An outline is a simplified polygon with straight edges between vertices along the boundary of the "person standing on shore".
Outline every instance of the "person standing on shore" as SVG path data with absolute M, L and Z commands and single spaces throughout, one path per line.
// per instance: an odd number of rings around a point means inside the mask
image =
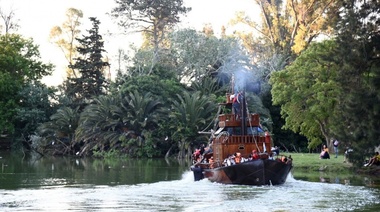
M 333 147 L 334 145 L 335 158 L 339 157 L 338 156 L 338 149 L 339 141 L 335 139 L 334 138 Z

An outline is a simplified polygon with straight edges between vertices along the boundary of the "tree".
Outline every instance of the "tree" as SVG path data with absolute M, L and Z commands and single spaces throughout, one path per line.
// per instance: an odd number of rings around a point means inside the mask
M 269 92 L 271 87 L 267 84 L 273 73 L 283 69 L 294 61 L 299 54 L 306 50 L 313 41 L 322 36 L 328 36 L 334 33 L 332 29 L 336 22 L 338 17 L 338 11 L 342 1 L 331 0 L 327 1 L 319 0 L 309 0 L 297 1 L 289 0 L 285 1 L 279 0 L 255 0 L 256 4 L 261 9 L 261 22 L 251 19 L 258 16 L 255 14 L 238 13 L 235 19 L 230 22 L 233 24 L 244 24 L 253 30 L 250 32 L 236 32 L 235 35 L 241 39 L 243 44 L 251 56 L 251 63 L 255 64 L 261 74 L 263 82 L 262 98 L 266 107 L 270 109 L 272 119 L 275 121 L 273 134 L 275 142 L 280 142 L 280 138 L 288 140 L 291 138 L 297 138 L 302 140 L 299 135 L 287 131 L 281 130 L 282 125 L 285 121 L 281 119 L 280 110 L 279 106 L 272 105 L 272 97 Z
M 159 115 L 161 103 L 153 99 L 150 93 L 143 95 L 136 91 L 123 97 L 101 96 L 95 99 L 95 103 L 86 107 L 80 118 L 80 124 L 76 132 L 76 144 L 80 145 L 83 141 L 84 144 L 81 148 L 79 155 L 84 155 L 89 154 L 93 151 L 101 152 L 115 150 L 126 152 L 130 156 L 150 156 L 144 151 L 143 144 L 147 142 L 152 142 L 149 138 L 149 132 L 157 129 L 157 123 L 160 119 Z
M 186 91 L 181 95 L 177 94 L 177 98 L 173 99 L 173 108 L 170 114 L 170 118 L 174 119 L 177 124 L 176 126 L 170 126 L 175 128 L 175 132 L 172 136 L 173 141 L 178 141 L 178 146 L 180 151 L 178 157 L 181 158 L 185 157 L 186 154 L 190 155 L 192 151 L 191 148 L 194 145 L 200 144 L 198 132 L 204 129 L 204 127 L 208 125 L 214 118 L 213 113 L 216 109 L 216 105 L 206 96 L 203 96 L 198 93 L 191 93 Z
M 4 34 L 6 35 L 10 33 L 11 30 L 15 30 L 15 31 L 19 28 L 18 21 L 19 20 L 15 20 L 15 14 L 14 10 L 10 10 L 10 12 L 8 13 L 4 12 L 4 10 L 2 9 L 0 9 L 0 16 L 3 21 L 5 29 L 5 30 Z
M 39 152 L 45 153 L 49 152 L 53 155 L 62 155 L 73 154 L 75 149 L 74 147 L 75 135 L 75 130 L 77 129 L 79 118 L 79 108 L 74 109 L 67 107 L 62 107 L 55 113 L 50 117 L 50 121 L 44 123 L 40 125 L 37 129 L 37 136 L 33 139 L 35 143 L 34 145 Z
M 15 124 L 14 126 L 15 121 L 14 118 L 16 114 L 18 96 L 18 92 L 21 88 L 21 87 L 20 83 L 16 83 L 13 79 L 10 73 L 4 73 L 0 72 L 0 133 L 3 134 L 12 134 L 15 130 Z
M 254 21 L 243 12 L 238 13 L 236 18 L 231 22 L 234 24 L 243 23 L 255 30 L 260 35 L 239 33 L 238 34 L 243 40 L 246 47 L 256 56 L 262 57 L 269 54 L 271 56 L 281 54 L 286 61 L 292 61 L 295 55 L 301 53 L 313 41 L 321 34 L 332 34 L 332 27 L 337 19 L 337 12 L 341 2 L 334 0 L 325 1 L 321 0 L 288 1 L 276 0 L 272 1 L 264 0 L 255 0 L 261 11 L 261 25 Z
M 38 126 L 43 123 L 49 121 L 49 117 L 56 112 L 54 100 L 55 96 L 54 92 L 57 90 L 50 88 L 38 81 L 32 81 L 27 84 L 19 91 L 17 96 L 20 98 L 18 107 L 15 108 L 16 113 L 15 118 L 16 134 L 22 136 L 20 137 L 21 141 L 20 144 L 23 143 L 25 148 L 30 149 L 31 146 L 29 141 L 31 137 L 35 132 Z
M 95 18 L 91 17 L 90 20 L 92 21 L 93 27 L 88 31 L 90 35 L 84 36 L 80 39 L 76 38 L 80 45 L 77 50 L 80 55 L 79 57 L 74 59 L 75 63 L 69 67 L 75 70 L 78 70 L 79 76 L 77 77 L 72 77 L 68 78 L 67 82 L 67 95 L 71 97 L 77 104 L 85 104 L 85 101 L 89 101 L 94 98 L 105 93 L 108 86 L 104 73 L 104 69 L 109 66 L 108 62 L 104 62 L 102 59 L 102 53 L 105 52 L 103 45 L 102 37 L 99 33 L 99 26 L 100 22 Z
M 339 96 L 338 100 L 341 102 L 339 109 L 339 113 L 336 117 L 334 128 L 335 133 L 344 145 L 354 149 L 349 160 L 360 166 L 365 158 L 373 155 L 374 148 L 378 146 L 378 139 L 380 135 L 380 107 L 379 109 L 380 101 L 380 51 L 378 47 L 380 46 L 380 35 L 379 31 L 380 21 L 380 1 L 366 1 L 356 0 L 354 1 L 342 1 L 343 5 L 341 12 L 340 19 L 336 27 L 339 52 L 343 64 L 338 73 L 338 81 L 345 95 Z
M 271 78 L 273 103 L 281 106 L 281 113 L 285 120 L 284 128 L 289 129 L 295 132 L 299 132 L 310 140 L 309 149 L 314 148 L 321 143 L 321 138 L 323 137 L 327 145 L 331 146 L 331 139 L 334 135 L 330 129 L 333 115 L 337 109 L 339 104 L 337 100 L 342 93 L 337 80 L 337 73 L 342 65 L 336 51 L 336 43 L 331 40 L 313 44 L 296 59 L 292 64 L 288 66 L 282 71 L 274 73 Z
M 191 29 L 184 29 L 172 33 L 169 38 L 169 42 L 170 46 L 169 50 L 170 54 L 167 55 L 167 59 L 177 73 L 178 79 L 185 83 L 190 83 L 194 81 L 202 81 L 202 78 L 212 76 L 210 75 L 215 75 L 219 78 L 226 76 L 230 79 L 235 72 L 245 66 L 252 70 L 254 69 L 249 63 L 249 58 L 241 47 L 236 39 L 230 38 L 223 38 L 219 39 L 214 36 L 208 36 Z
M 78 55 L 76 50 L 77 46 L 76 39 L 80 32 L 79 26 L 81 25 L 80 19 L 84 17 L 82 11 L 74 8 L 69 8 L 66 13 L 67 20 L 60 26 L 55 26 L 51 29 L 49 38 L 51 42 L 55 43 L 61 50 L 64 54 L 64 55 L 70 67 L 73 65 L 74 61 L 73 59 Z M 67 69 L 67 77 L 77 77 L 77 73 L 72 69 Z
M 40 80 L 44 76 L 49 75 L 52 71 L 52 64 L 44 64 L 40 59 L 40 54 L 37 46 L 33 44 L 33 40 L 23 38 L 19 35 L 13 34 L 6 35 L 0 36 L 0 133 L 11 134 L 15 133 L 15 118 L 18 110 L 22 105 L 22 98 L 20 95 L 20 91 L 31 82 Z
M 111 11 L 111 15 L 117 20 L 119 25 L 127 30 L 135 29 L 137 32 L 141 32 L 150 39 L 153 50 L 153 64 L 157 63 L 156 62 L 160 46 L 165 38 L 168 30 L 176 24 L 180 22 L 180 15 L 188 13 L 191 9 L 183 6 L 183 0 L 157 0 L 153 1 L 149 0 L 115 0 L 117 6 Z

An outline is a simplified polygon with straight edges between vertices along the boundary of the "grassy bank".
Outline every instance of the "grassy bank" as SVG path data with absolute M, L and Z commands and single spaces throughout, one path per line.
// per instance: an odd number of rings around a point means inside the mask
M 344 156 L 340 155 L 336 159 L 334 155 L 330 155 L 331 159 L 321 159 L 319 158 L 319 154 L 313 153 L 282 153 L 285 155 L 291 155 L 293 159 L 293 165 L 297 170 L 302 169 L 306 171 L 314 171 L 337 172 L 350 172 L 354 171 L 352 164 L 344 162 Z

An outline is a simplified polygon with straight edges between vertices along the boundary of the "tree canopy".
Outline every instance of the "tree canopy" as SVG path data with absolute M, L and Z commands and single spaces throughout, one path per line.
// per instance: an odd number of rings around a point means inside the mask
M 26 103 L 22 101 L 25 96 L 22 96 L 20 92 L 30 83 L 40 80 L 44 76 L 49 75 L 52 71 L 52 65 L 43 63 L 40 58 L 40 54 L 38 48 L 31 39 L 26 39 L 19 35 L 15 34 L 0 35 L 0 133 L 11 134 L 16 130 L 16 120 L 17 110 Z
M 79 28 L 81 24 L 81 18 L 83 18 L 83 11 L 73 8 L 69 8 L 66 13 L 67 20 L 60 26 L 55 26 L 51 29 L 49 38 L 51 42 L 55 43 L 61 50 L 64 54 L 64 56 L 69 65 L 68 67 L 67 74 L 68 77 L 77 77 L 77 73 L 73 69 L 69 69 L 69 66 L 72 66 L 74 62 L 74 58 L 78 56 L 78 53 L 76 49 L 78 45 L 76 39 L 78 35 L 79 37 L 80 32 L 81 32 Z
M 338 107 L 338 98 L 342 93 L 341 89 L 337 81 L 337 73 L 341 66 L 340 58 L 337 58 L 336 49 L 336 42 L 328 40 L 321 43 L 314 43 L 306 50 L 290 65 L 280 72 L 273 73 L 271 80 L 272 86 L 273 103 L 281 105 L 281 113 L 285 119 L 284 129 L 290 129 L 295 132 L 299 132 L 310 140 L 309 148 L 314 148 L 321 143 L 321 137 L 329 145 L 332 137 L 331 126 L 331 119 Z
M 180 22 L 180 15 L 185 14 L 192 9 L 183 6 L 183 0 L 157 0 L 153 1 L 149 0 L 115 0 L 117 6 L 111 12 L 112 16 L 118 20 L 118 24 L 126 30 L 135 30 L 146 33 L 147 35 L 151 36 L 152 46 L 154 46 L 154 52 L 157 53 L 160 44 L 165 37 L 167 30 L 174 25 Z
M 100 22 L 95 18 L 91 17 L 90 20 L 92 21 L 93 27 L 88 31 L 90 35 L 83 36 L 83 38 L 77 38 L 80 45 L 77 49 L 79 57 L 74 59 L 75 61 L 74 65 L 69 65 L 69 67 L 75 70 L 78 70 L 79 76 L 75 77 L 69 77 L 67 83 L 67 95 L 72 98 L 74 102 L 81 104 L 94 98 L 105 93 L 108 86 L 108 83 L 105 78 L 105 68 L 109 67 L 109 63 L 103 60 L 102 52 L 105 52 L 104 47 L 104 42 L 101 35 L 99 33 L 99 26 Z

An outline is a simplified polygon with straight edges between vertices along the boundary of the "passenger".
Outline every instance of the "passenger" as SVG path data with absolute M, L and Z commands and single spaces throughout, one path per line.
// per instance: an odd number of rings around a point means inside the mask
M 193 158 L 194 162 L 199 162 L 201 160 L 201 156 L 200 149 L 196 149 L 194 153 L 193 154 Z
M 290 154 L 289 156 L 286 163 L 288 164 L 292 163 L 292 159 L 293 160 Z
M 208 146 L 204 148 L 204 152 L 203 155 L 205 155 L 209 154 L 213 152 L 211 146 Z
M 271 148 L 271 152 L 273 152 L 274 156 L 278 156 L 280 153 L 279 147 L 277 146 Z
M 224 159 L 223 164 L 224 166 L 228 166 L 235 165 L 235 161 L 234 160 L 233 155 L 228 155 L 227 158 Z
M 231 155 L 228 155 L 228 157 L 224 159 L 223 164 L 225 166 L 231 166 L 232 164 L 231 159 Z
M 252 150 L 252 158 L 250 159 L 255 160 L 260 159 L 260 157 L 257 151 L 258 150 Z
M 320 155 L 320 159 L 330 159 L 328 147 L 327 149 L 326 145 L 323 145 L 323 147 Z
M 209 168 L 212 169 L 214 168 L 214 160 L 212 156 L 209 160 Z
M 200 149 L 200 153 L 202 156 L 205 151 L 205 145 L 203 144 L 201 144 Z
M 274 160 L 273 152 L 270 152 L 268 158 L 270 160 Z
M 196 164 L 197 165 L 192 166 L 191 169 L 193 172 L 195 182 L 196 181 L 198 181 L 204 178 L 204 176 L 202 172 L 202 170 L 200 166 Z
M 241 163 L 248 161 L 250 160 L 247 158 L 241 157 Z
M 230 155 L 229 159 L 230 158 L 231 165 L 236 165 L 235 159 L 235 155 Z
M 235 155 L 234 159 L 236 164 L 238 164 L 242 162 L 241 159 L 242 159 L 241 154 L 240 152 L 236 152 Z
M 375 152 L 375 155 L 371 158 L 370 159 L 368 163 L 363 166 L 372 166 L 374 164 L 380 164 L 380 157 L 379 152 Z
M 271 151 L 275 157 L 277 155 L 276 148 L 275 147 L 271 147 Z
M 286 156 L 282 156 L 281 159 L 282 162 L 287 163 L 288 162 L 288 158 Z

